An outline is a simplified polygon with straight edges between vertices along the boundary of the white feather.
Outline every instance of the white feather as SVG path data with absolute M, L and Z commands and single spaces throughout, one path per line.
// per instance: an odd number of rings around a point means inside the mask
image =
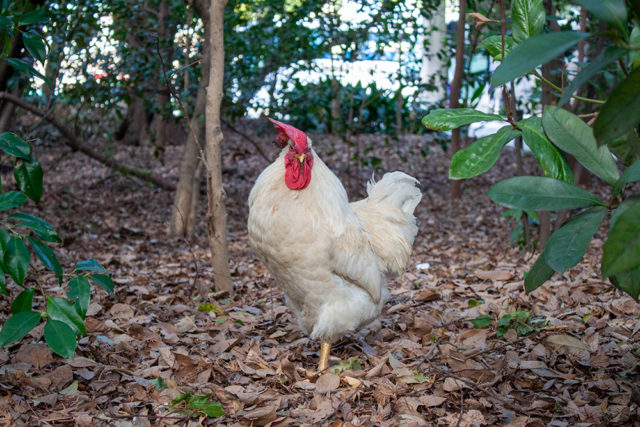
M 302 327 L 314 338 L 332 342 L 347 333 L 357 330 L 376 318 L 388 296 L 386 278 L 399 274 L 406 268 L 417 229 L 413 212 L 422 197 L 414 178 L 400 172 L 387 173 L 379 183 L 370 182 L 367 187 L 369 198 L 349 204 L 346 192 L 338 179 L 315 153 L 311 182 L 304 190 L 290 190 L 284 183 L 284 162 L 285 148 L 276 161 L 261 173 L 249 196 L 249 243 L 268 268 L 285 294 L 287 304 L 296 315 Z

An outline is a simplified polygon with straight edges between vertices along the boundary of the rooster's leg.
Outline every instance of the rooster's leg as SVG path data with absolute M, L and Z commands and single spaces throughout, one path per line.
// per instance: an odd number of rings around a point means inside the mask
M 321 342 L 321 346 L 320 357 L 318 367 L 318 372 L 321 372 L 325 370 L 328 366 L 328 361 L 331 345 L 329 342 L 323 341 Z

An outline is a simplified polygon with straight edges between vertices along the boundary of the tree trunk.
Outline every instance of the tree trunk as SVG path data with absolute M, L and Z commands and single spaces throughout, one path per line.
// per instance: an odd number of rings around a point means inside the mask
M 538 212 L 540 224 L 540 230 L 538 244 L 538 248 L 544 248 L 553 230 L 553 226 L 549 212 Z M 563 63 L 561 59 L 556 58 L 542 66 L 542 73 L 543 77 L 560 86 L 560 81 L 559 76 L 553 73 L 553 70 L 561 69 Z M 554 89 L 544 82 L 542 84 L 542 96 L 541 101 L 543 110 L 545 105 L 549 105 L 553 104 L 555 100 Z M 555 11 L 552 0 L 542 0 L 548 16 L 555 16 Z M 559 31 L 560 29 L 556 21 L 550 20 L 550 26 L 552 31 Z
M 204 146 L 205 124 L 204 120 L 206 101 L 206 93 L 205 89 L 209 84 L 209 74 L 211 54 L 211 40 L 208 11 L 208 5 L 202 1 L 194 3 L 195 13 L 201 18 L 204 30 L 204 43 L 202 57 L 200 66 L 201 72 L 194 110 L 188 127 L 189 133 L 180 167 L 178 184 L 171 210 L 171 216 L 168 228 L 168 235 L 173 236 L 190 237 L 195 228 L 200 182 L 202 172 L 198 173 L 198 169 L 202 163 L 202 156 L 204 152 Z
M 467 3 L 466 0 L 459 0 L 459 17 L 457 25 L 456 48 L 456 53 L 455 57 L 456 61 L 454 76 L 451 84 L 450 103 L 449 108 L 459 108 L 459 101 L 462 83 L 464 66 L 465 25 L 465 19 Z M 461 148 L 460 128 L 452 130 L 451 143 L 451 157 Z M 450 191 L 450 199 L 459 199 L 462 193 L 461 180 L 451 180 Z
M 169 116 L 167 109 L 170 100 L 169 93 L 162 68 L 160 68 L 156 88 L 156 105 L 157 109 L 152 126 L 154 134 L 154 153 L 162 161 L 166 145 L 167 127 L 167 120 Z M 162 0 L 158 7 L 158 38 L 157 55 L 161 57 L 165 54 L 165 58 L 160 58 L 167 68 L 172 66 L 173 54 L 173 44 L 174 32 L 169 27 L 169 23 L 170 13 L 168 0 Z
M 441 1 L 434 9 L 430 6 L 423 6 L 429 8 L 429 18 L 423 21 L 422 28 L 429 29 L 421 37 L 420 44 L 423 48 L 423 52 L 422 63 L 420 73 L 420 79 L 423 84 L 427 84 L 431 86 L 428 90 L 420 94 L 420 100 L 426 102 L 437 104 L 443 101 L 446 95 L 447 77 L 447 62 L 446 57 L 443 53 L 446 37 L 445 8 L 445 1 Z
M 224 49 L 223 39 L 224 35 L 224 11 L 227 0 L 212 0 L 209 8 L 210 50 L 209 84 L 207 88 L 206 105 L 206 124 L 205 128 L 206 148 L 206 162 L 208 202 L 207 219 L 208 231 L 215 285 L 217 291 L 233 292 L 228 260 L 225 199 L 225 194 L 222 183 L 221 162 L 221 144 L 223 137 L 221 126 L 220 112 L 223 93 Z

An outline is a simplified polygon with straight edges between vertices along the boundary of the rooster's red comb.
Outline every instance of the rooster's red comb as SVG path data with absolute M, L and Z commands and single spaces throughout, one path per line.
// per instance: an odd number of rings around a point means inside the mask
M 288 138 L 292 140 L 298 148 L 302 149 L 306 147 L 307 143 L 307 138 L 306 134 L 302 131 L 290 125 L 277 121 L 273 119 L 269 118 L 270 121 L 275 124 L 277 130 L 278 130 Z

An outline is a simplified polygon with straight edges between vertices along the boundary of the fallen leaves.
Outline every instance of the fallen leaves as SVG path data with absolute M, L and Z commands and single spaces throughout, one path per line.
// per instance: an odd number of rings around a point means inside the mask
M 413 269 L 389 284 L 391 298 L 378 322 L 336 343 L 330 368 L 320 375 L 316 373 L 318 346 L 302 332 L 265 269 L 249 249 L 246 236 L 246 196 L 260 168 L 251 155 L 234 153 L 233 143 L 226 145 L 225 162 L 239 168 L 233 176 L 227 174 L 231 258 L 236 297 L 211 295 L 206 302 L 197 297 L 197 283 L 214 283 L 204 229 L 199 229 L 191 244 L 166 238 L 164 227 L 171 194 L 135 185 L 107 169 L 93 170 L 73 155 L 66 156 L 64 167 L 77 173 L 74 179 L 51 183 L 56 199 L 42 199 L 42 208 L 65 239 L 60 259 L 73 266 L 77 253 L 92 253 L 115 274 L 116 294 L 96 294 L 88 310 L 87 331 L 73 360 L 53 356 L 42 342 L 42 331 L 33 330 L 30 341 L 0 350 L 0 380 L 7 395 L 0 396 L 0 424 L 40 422 L 81 425 L 184 425 L 193 416 L 205 417 L 216 401 L 226 413 L 218 419 L 221 424 L 290 426 L 299 425 L 458 425 L 561 426 L 615 423 L 627 425 L 637 418 L 640 390 L 637 386 L 640 325 L 638 303 L 613 291 L 598 279 L 598 252 L 591 249 L 583 262 L 527 296 L 523 290 L 522 273 L 531 265 L 527 257 L 505 242 L 513 224 L 499 217 L 499 209 L 477 195 L 498 179 L 499 167 L 464 185 L 470 190 L 459 203 L 448 201 L 447 156 L 434 148 L 426 160 L 406 163 L 393 153 L 383 154 L 384 142 L 380 138 L 371 153 L 389 160 L 389 169 L 402 168 L 422 181 L 426 202 L 417 207 L 420 229 L 412 260 Z M 343 172 L 348 162 L 337 154 L 323 158 L 340 173 L 351 194 L 362 194 L 370 171 L 355 171 L 349 180 Z M 394 149 L 408 153 L 422 142 L 403 135 Z M 180 157 L 176 147 L 168 147 L 175 162 L 156 166 L 174 174 Z M 37 271 L 39 282 L 62 294 L 55 278 Z M 58 159 L 55 150 L 41 161 Z M 71 193 L 92 202 L 88 207 Z M 508 148 L 500 161 L 510 162 Z M 98 192 L 87 191 L 87 185 L 97 186 Z M 85 212 L 72 217 L 61 212 Z M 144 199 L 145 215 L 139 212 Z

